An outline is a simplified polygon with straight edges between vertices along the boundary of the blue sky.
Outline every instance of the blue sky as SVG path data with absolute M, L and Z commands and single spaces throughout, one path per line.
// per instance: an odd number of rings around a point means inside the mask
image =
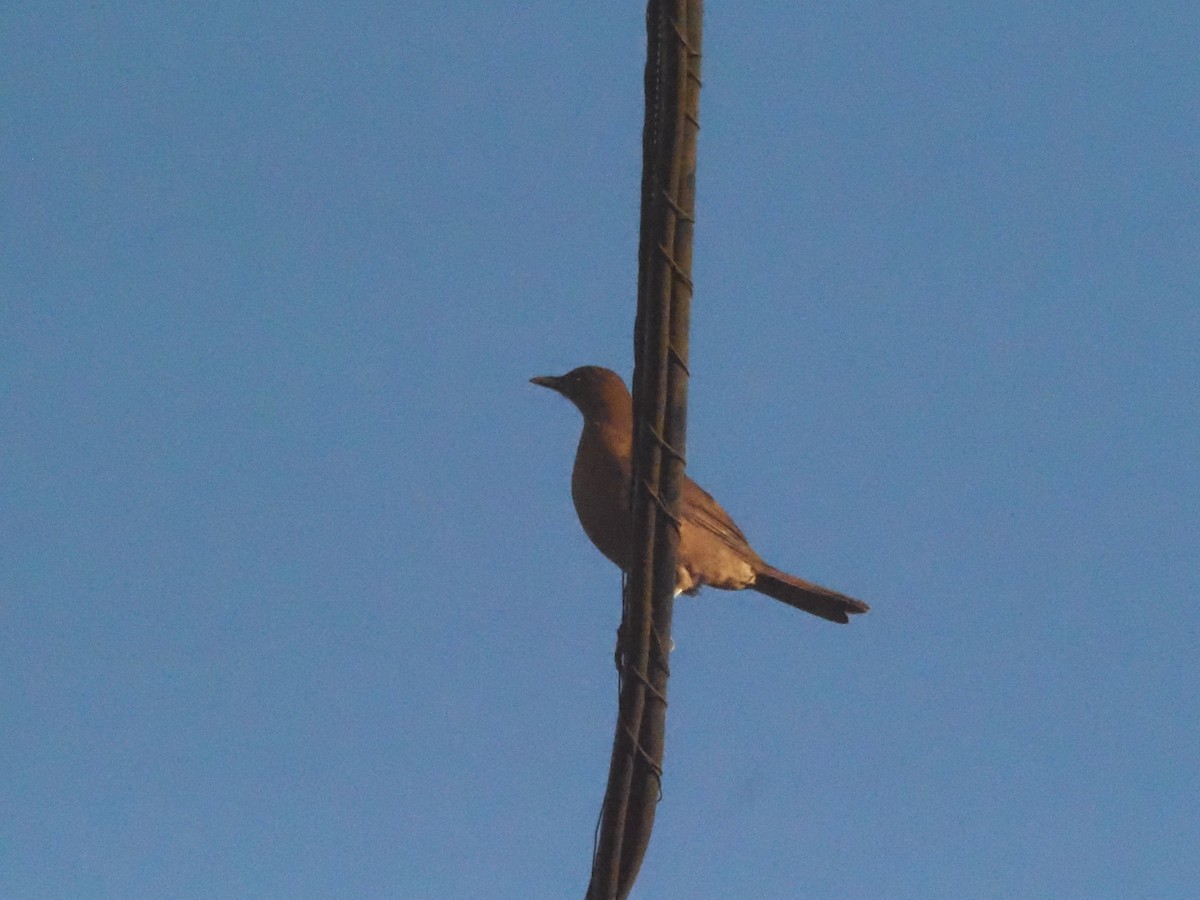
M 630 370 L 644 45 L 641 5 L 215 2 L 189 7 L 29 2 L 0 12 L 4 106 L 0 358 L 4 513 L 0 530 L 0 892 L 6 897 L 581 897 L 617 707 L 612 652 L 620 577 L 583 537 L 568 499 L 577 412 L 526 379 L 592 362 Z M 873 612 L 842 629 L 749 594 L 706 593 L 677 605 L 664 797 L 636 897 L 1162 897 L 1191 895 L 1200 881 L 1198 707 L 1200 247 L 1200 12 L 1187 3 L 710 4 L 706 17 L 688 469 L 732 514 L 770 562 L 870 601 Z

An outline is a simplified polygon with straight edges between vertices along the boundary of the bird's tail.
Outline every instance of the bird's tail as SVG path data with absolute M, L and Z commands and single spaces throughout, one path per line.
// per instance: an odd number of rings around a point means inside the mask
M 757 591 L 796 608 L 832 621 L 845 624 L 849 622 L 849 616 L 869 612 L 869 606 L 861 601 L 806 581 L 764 564 L 756 570 L 756 581 L 751 587 Z

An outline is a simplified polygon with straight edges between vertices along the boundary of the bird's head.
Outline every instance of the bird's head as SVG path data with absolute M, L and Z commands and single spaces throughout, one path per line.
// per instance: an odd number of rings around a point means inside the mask
M 532 383 L 555 390 L 574 403 L 587 421 L 602 421 L 623 417 L 627 419 L 631 416 L 632 399 L 621 377 L 609 369 L 596 366 L 581 366 L 561 376 L 539 376 L 529 379 Z

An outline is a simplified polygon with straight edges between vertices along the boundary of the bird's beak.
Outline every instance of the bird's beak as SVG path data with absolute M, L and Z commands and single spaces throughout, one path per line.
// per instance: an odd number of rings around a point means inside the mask
M 537 376 L 530 379 L 531 383 L 558 391 L 560 390 L 560 378 L 555 376 Z

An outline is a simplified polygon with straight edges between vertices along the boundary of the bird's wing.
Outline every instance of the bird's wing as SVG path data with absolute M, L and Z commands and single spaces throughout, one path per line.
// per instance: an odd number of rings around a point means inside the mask
M 685 476 L 681 502 L 681 514 L 684 519 L 709 531 L 731 547 L 741 552 L 753 553 L 743 533 L 717 501 L 693 481 Z

